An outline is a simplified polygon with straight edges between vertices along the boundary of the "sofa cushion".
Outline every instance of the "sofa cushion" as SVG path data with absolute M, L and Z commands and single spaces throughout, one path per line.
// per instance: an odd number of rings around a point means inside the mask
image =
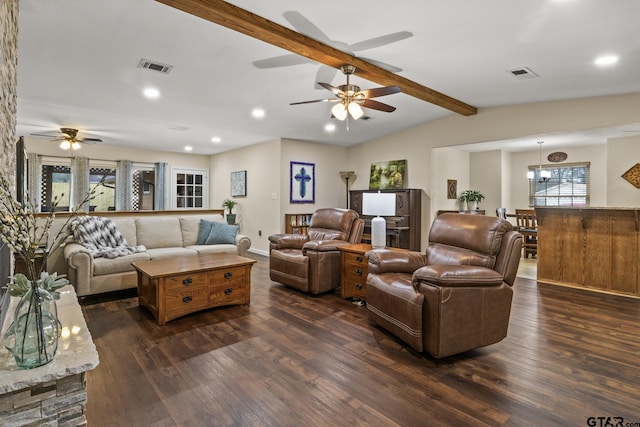
M 131 264 L 132 262 L 139 261 L 149 260 L 150 258 L 149 254 L 145 252 L 140 252 L 114 258 L 111 259 L 102 257 L 93 259 L 93 272 L 94 276 L 99 276 L 117 273 L 121 273 L 135 270 Z
M 226 253 L 236 255 L 238 255 L 238 247 L 234 244 L 217 244 L 215 245 L 196 245 L 188 246 L 187 249 L 191 249 L 196 251 L 200 254 L 207 254 Z
M 168 247 L 164 248 L 157 248 L 151 249 L 147 251 L 149 255 L 152 260 L 159 259 L 166 259 L 178 257 L 191 256 L 197 256 L 198 252 L 196 250 L 180 247 Z
M 116 226 L 118 230 L 126 240 L 129 246 L 138 246 L 137 240 L 135 219 L 128 217 L 113 217 L 109 219 L 111 219 Z
M 137 237 L 137 241 L 138 245 L 143 245 L 148 249 L 174 247 L 182 247 L 183 244 L 179 218 L 175 217 L 153 217 L 151 218 L 140 218 L 136 219 Z
M 210 232 L 210 227 L 202 229 L 201 224 L 201 220 L 212 221 L 223 223 L 225 222 L 223 216 L 219 214 L 213 214 L 211 215 L 185 216 L 180 218 L 180 223 L 184 247 L 200 244 L 204 244 Z M 202 238 L 200 235 L 202 231 Z
M 211 222 L 211 229 L 209 234 L 205 242 L 206 245 L 223 244 L 234 244 L 236 235 L 238 234 L 239 228 L 238 226 L 225 224 L 216 222 Z

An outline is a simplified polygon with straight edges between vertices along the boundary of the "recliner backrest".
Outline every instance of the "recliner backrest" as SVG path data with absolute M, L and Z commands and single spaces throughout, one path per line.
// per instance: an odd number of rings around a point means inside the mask
M 349 209 L 329 208 L 323 208 L 315 211 L 311 218 L 309 226 L 308 235 L 311 240 L 349 240 L 350 234 L 354 223 L 359 217 L 357 212 Z
M 431 226 L 429 237 L 429 244 L 426 251 L 428 264 L 469 265 L 481 266 L 493 269 L 505 234 L 513 228 L 508 221 L 495 217 L 480 215 L 473 215 L 450 213 L 438 215 Z

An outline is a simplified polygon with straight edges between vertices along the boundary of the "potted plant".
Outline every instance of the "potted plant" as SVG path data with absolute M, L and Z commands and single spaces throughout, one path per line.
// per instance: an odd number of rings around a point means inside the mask
M 478 205 L 485 197 L 480 191 L 476 190 L 464 190 L 458 198 L 461 203 L 460 209 L 464 211 L 463 207 L 465 202 L 469 203 L 471 201 L 472 205 L 467 207 L 472 210 L 480 209 Z
M 235 224 L 236 220 L 236 216 L 232 211 L 234 207 L 238 204 L 237 202 L 231 199 L 225 199 L 222 204 L 222 207 L 228 209 L 228 214 L 226 215 L 226 219 L 228 224 Z

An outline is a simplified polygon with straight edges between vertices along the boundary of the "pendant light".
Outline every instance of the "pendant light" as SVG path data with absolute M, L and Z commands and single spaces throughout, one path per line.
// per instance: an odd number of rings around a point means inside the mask
M 545 141 L 538 141 L 539 147 L 539 174 L 540 178 L 539 181 L 540 183 L 547 182 L 549 179 L 551 175 L 550 171 L 546 170 L 542 168 L 542 145 Z M 534 171 L 528 171 L 527 173 L 527 177 L 529 180 L 533 180 L 535 176 Z

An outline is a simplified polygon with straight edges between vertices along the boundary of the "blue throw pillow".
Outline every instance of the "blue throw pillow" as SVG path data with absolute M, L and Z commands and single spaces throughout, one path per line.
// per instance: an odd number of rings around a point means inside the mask
M 235 238 L 239 231 L 239 226 L 232 225 L 228 225 L 223 223 L 217 222 L 212 222 L 211 227 L 210 233 L 206 240 L 205 244 L 209 245 L 216 244 L 235 244 Z
M 199 231 L 197 241 L 196 243 L 199 245 L 203 245 L 206 244 L 206 241 L 210 233 L 213 221 L 212 221 L 201 219 L 200 222 L 199 227 Z

